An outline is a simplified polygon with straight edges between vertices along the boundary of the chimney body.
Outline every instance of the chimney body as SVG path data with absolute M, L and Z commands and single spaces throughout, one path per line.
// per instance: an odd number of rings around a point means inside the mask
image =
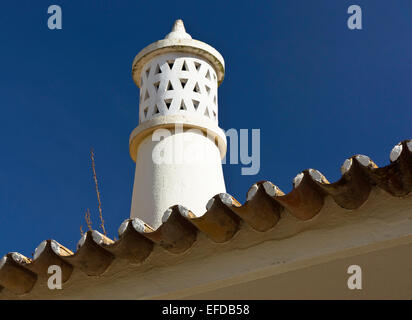
M 177 19 L 171 32 L 166 37 L 144 48 L 134 59 L 132 70 L 133 79 L 140 89 L 139 124 L 130 135 L 129 146 L 131 158 L 136 162 L 135 177 L 130 218 L 139 218 L 154 228 L 161 224 L 164 212 L 170 207 L 177 204 L 183 205 L 198 216 L 204 214 L 207 201 L 215 195 L 226 192 L 221 162 L 226 152 L 226 136 L 218 126 L 218 110 L 217 89 L 224 77 L 224 61 L 221 55 L 213 48 L 205 43 L 195 40 L 186 32 L 182 21 Z

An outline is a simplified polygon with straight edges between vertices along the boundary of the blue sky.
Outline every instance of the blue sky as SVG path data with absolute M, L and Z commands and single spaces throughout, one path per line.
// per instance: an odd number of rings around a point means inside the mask
M 80 224 L 85 230 L 84 211 L 90 207 L 94 227 L 98 228 L 97 205 L 89 158 L 89 148 L 94 147 L 106 228 L 110 237 L 117 236 L 117 227 L 129 215 L 135 166 L 128 153 L 128 136 L 138 123 L 138 89 L 131 79 L 131 64 L 135 55 L 145 46 L 164 37 L 169 31 L 175 19 L 182 18 L 191 37 L 208 43 L 220 51 L 226 61 L 226 77 L 219 90 L 219 120 L 222 129 L 261 129 L 261 170 L 257 176 L 241 176 L 239 165 L 224 165 L 227 191 L 243 203 L 249 187 L 258 180 L 270 180 L 286 192 L 291 190 L 293 177 L 306 168 L 317 168 L 332 182 L 340 178 L 339 168 L 345 159 L 357 153 L 369 155 L 379 166 L 388 165 L 390 149 L 401 140 L 411 138 L 412 100 L 410 79 L 412 72 L 412 2 L 408 0 L 386 1 L 319 1 L 175 1 L 69 1 L 4 1 L 0 6 L 0 151 L 0 256 L 11 251 L 18 251 L 29 257 L 41 240 L 52 238 L 73 250 L 80 236 Z M 363 30 L 350 31 L 347 27 L 347 8 L 352 4 L 360 5 L 363 12 Z M 63 29 L 52 31 L 47 28 L 47 7 L 53 4 L 61 5 L 63 13 Z

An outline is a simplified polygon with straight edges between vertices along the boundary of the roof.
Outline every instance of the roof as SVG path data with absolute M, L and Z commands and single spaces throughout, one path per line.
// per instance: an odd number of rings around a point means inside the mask
M 166 254 L 181 255 L 190 249 L 202 250 L 194 245 L 201 233 L 217 246 L 222 243 L 228 243 L 247 226 L 259 233 L 276 233 L 276 226 L 285 213 L 292 215 L 299 221 L 307 221 L 316 216 L 324 206 L 326 197 L 330 197 L 339 207 L 349 210 L 354 210 L 362 206 L 367 200 L 372 189 L 377 188 L 392 196 L 401 199 L 411 195 L 412 187 L 412 140 L 405 140 L 395 146 L 390 154 L 390 164 L 380 168 L 367 156 L 357 155 L 346 160 L 341 168 L 342 176 L 338 181 L 331 183 L 317 170 L 308 169 L 297 175 L 293 181 L 293 190 L 286 194 L 269 181 L 260 181 L 251 186 L 247 194 L 247 200 L 243 205 L 228 194 L 220 194 L 213 197 L 207 204 L 207 210 L 202 217 L 197 217 L 187 209 L 179 205 L 174 206 L 169 209 L 161 226 L 156 231 L 139 219 L 126 219 L 119 228 L 119 240 L 114 241 L 96 231 L 89 231 L 82 236 L 74 253 L 54 240 L 45 240 L 36 249 L 33 260 L 15 252 L 6 254 L 0 261 L 0 299 L 5 292 L 18 296 L 30 293 L 38 280 L 49 276 L 47 272 L 50 265 L 59 265 L 62 270 L 63 283 L 70 280 L 75 270 L 79 270 L 88 278 L 105 275 L 110 266 L 117 261 L 127 264 L 144 265 L 158 246 Z M 156 254 L 153 259 L 162 259 L 162 254 Z

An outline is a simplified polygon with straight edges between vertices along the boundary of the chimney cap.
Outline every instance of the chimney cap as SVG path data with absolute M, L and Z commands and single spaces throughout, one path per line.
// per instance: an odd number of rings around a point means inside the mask
M 155 42 L 147 46 L 138 53 L 134 59 L 132 66 L 132 76 L 135 83 L 140 89 L 140 81 L 142 69 L 146 63 L 155 57 L 162 54 L 174 52 L 183 52 L 196 55 L 208 60 L 215 70 L 219 86 L 223 80 L 225 71 L 225 65 L 224 60 L 220 53 L 213 47 L 201 41 L 193 39 L 186 31 L 182 20 L 178 19 L 174 23 L 172 30 L 164 39 Z

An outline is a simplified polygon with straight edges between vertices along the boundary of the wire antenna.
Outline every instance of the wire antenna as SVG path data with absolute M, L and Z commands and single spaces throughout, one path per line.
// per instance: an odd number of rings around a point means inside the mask
M 93 175 L 97 197 L 98 202 L 99 216 L 101 223 L 100 225 L 103 232 L 106 237 L 107 235 L 104 225 L 104 220 L 103 218 L 101 205 L 100 194 L 98 186 L 98 182 L 96 173 L 95 166 L 94 153 L 93 148 L 91 148 L 90 153 L 91 160 L 92 164 Z

